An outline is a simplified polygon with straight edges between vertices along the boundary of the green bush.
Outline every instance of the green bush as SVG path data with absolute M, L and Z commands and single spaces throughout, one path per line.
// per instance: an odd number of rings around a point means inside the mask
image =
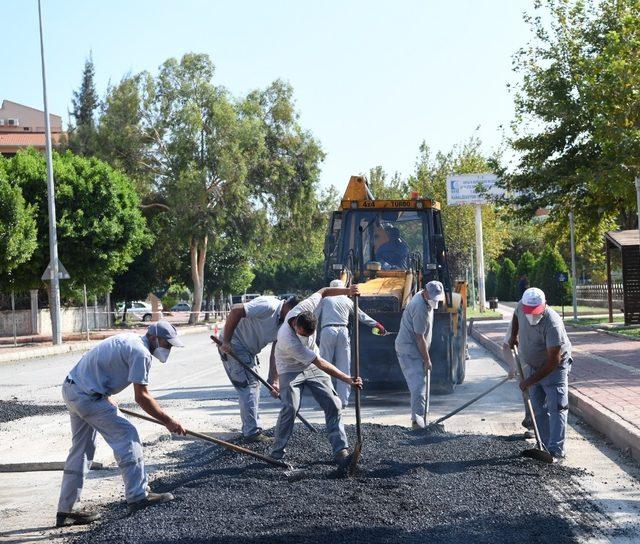
M 507 257 L 503 261 L 497 276 L 497 295 L 499 300 L 504 301 L 511 301 L 515 300 L 516 275 L 516 267 L 512 260 Z
M 532 286 L 537 287 L 544 291 L 548 305 L 554 305 L 569 304 L 571 301 L 571 278 L 569 277 L 567 282 L 563 283 L 558 282 L 558 273 L 564 273 L 568 274 L 568 268 L 559 251 L 554 247 L 546 246 L 536 264 L 531 283 Z
M 516 272 L 518 279 L 523 275 L 527 275 L 530 281 L 536 265 L 536 260 L 534 256 L 531 252 L 527 250 L 521 255 L 516 268 Z
M 487 298 L 493 298 L 498 296 L 498 277 L 501 268 L 499 263 L 495 261 L 492 261 L 489 266 L 489 269 L 486 278 L 485 289 Z

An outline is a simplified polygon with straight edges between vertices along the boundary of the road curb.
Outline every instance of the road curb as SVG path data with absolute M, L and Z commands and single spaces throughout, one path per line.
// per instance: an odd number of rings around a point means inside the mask
M 0 353 L 0 364 L 9 363 L 13 363 L 21 361 L 41 358 L 68 353 L 80 352 L 88 350 L 103 340 L 103 339 L 98 340 L 82 341 L 73 342 L 56 346 L 38 347 L 23 350 L 12 353 Z M 186 335 L 204 332 L 211 329 L 209 325 L 198 325 L 195 326 L 180 328 L 178 332 L 182 335 Z M 125 329 L 121 332 L 128 332 Z M 6 349 L 15 349 L 13 348 L 3 348 Z
M 591 427 L 605 436 L 617 447 L 632 457 L 635 461 L 640 462 L 640 431 L 635 427 L 607 408 L 574 388 L 569 388 L 569 408 L 572 413 L 579 417 Z M 471 336 L 481 345 L 495 356 L 503 365 L 507 364 L 504 358 L 502 347 L 473 326 L 470 330 Z

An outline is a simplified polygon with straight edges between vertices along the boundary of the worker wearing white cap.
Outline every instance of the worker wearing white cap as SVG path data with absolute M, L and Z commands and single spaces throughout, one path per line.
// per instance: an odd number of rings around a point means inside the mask
M 143 457 L 142 446 L 137 430 L 120 412 L 111 398 L 133 382 L 136 401 L 145 412 L 165 425 L 170 432 L 185 435 L 185 430 L 181 424 L 163 411 L 147 389 L 152 356 L 165 363 L 173 346 L 185 346 L 178 337 L 176 329 L 166 321 L 159 321 L 148 327 L 147 333 L 142 336 L 132 333 L 119 334 L 106 339 L 86 353 L 69 373 L 62 386 L 62 395 L 69 411 L 71 420 L 72 444 L 65 464 L 56 520 L 57 527 L 91 523 L 100 517 L 94 513 L 75 509 L 80 499 L 85 476 L 91 465 L 95 451 L 97 433 L 101 434 L 112 449 L 124 480 L 125 496 L 131 513 L 151 505 L 173 500 L 172 493 L 150 493 Z
M 568 411 L 568 375 L 572 363 L 571 346 L 562 320 L 558 314 L 546 304 L 545 293 L 541 290 L 534 287 L 526 290 L 516 308 L 512 322 L 511 347 L 518 345 L 523 362 L 529 366 L 528 376 L 519 383 L 522 391 L 528 388 L 542 442 L 552 455 L 561 459 L 566 455 L 564 449 Z
M 430 281 L 425 288 L 414 295 L 412 299 L 404 310 L 395 344 L 396 351 L 400 366 L 408 386 L 411 397 L 411 420 L 412 428 L 419 428 L 424 426 L 424 414 L 426 407 L 426 371 L 431 370 L 432 366 L 429 354 L 434 319 L 433 314 L 439 303 L 445 301 L 444 287 L 440 281 Z
M 344 373 L 350 374 L 351 351 L 350 338 L 348 327 L 350 319 L 354 312 L 354 305 L 352 300 L 344 295 L 323 298 L 316 311 L 318 318 L 320 333 L 320 356 L 324 359 L 333 364 Z M 347 407 L 350 394 L 352 388 L 343 381 L 336 380 L 336 391 L 342 403 L 342 409 Z M 358 317 L 359 321 L 373 328 L 377 327 L 380 334 L 385 334 L 384 326 L 359 309 Z M 342 280 L 337 279 L 330 282 L 330 288 L 345 288 Z
M 291 296 L 285 302 L 273 296 L 260 296 L 245 304 L 235 306 L 230 312 L 225 322 L 224 330 L 220 338 L 223 342 L 220 351 L 225 371 L 238 394 L 243 437 L 250 442 L 262 442 L 271 441 L 263 433 L 259 415 L 260 387 L 259 380 L 231 357 L 227 355 L 232 352 L 243 362 L 258 371 L 259 360 L 258 355 L 268 344 L 272 344 L 270 359 L 269 382 L 273 381 L 276 375 L 274 355 L 278 331 L 286 316 L 301 300 L 296 296 Z

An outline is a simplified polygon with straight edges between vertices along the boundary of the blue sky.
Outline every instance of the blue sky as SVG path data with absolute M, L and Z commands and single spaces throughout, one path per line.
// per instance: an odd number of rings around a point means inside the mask
M 523 10 L 531 10 L 532 0 L 315 1 L 289 0 L 220 2 L 200 0 L 113 0 L 107 1 L 43 0 L 50 111 L 66 117 L 73 90 L 79 86 L 83 62 L 92 49 L 98 88 L 101 96 L 110 81 L 118 81 L 126 72 L 153 71 L 167 58 L 191 51 L 209 53 L 217 66 L 217 81 L 238 96 L 280 77 L 293 85 L 302 124 L 320 140 L 327 155 L 322 171 L 322 184 L 343 188 L 351 175 L 381 164 L 389 174 L 397 170 L 405 176 L 412 171 L 420 142 L 424 139 L 434 150 L 446 150 L 473 135 L 476 128 L 487 152 L 500 146 L 503 135 L 499 125 L 507 125 L 513 116 L 513 101 L 505 86 L 515 78 L 511 70 L 512 54 L 528 40 L 528 30 L 522 19 Z M 36 0 L 3 0 L 3 44 L 13 44 L 0 59 L 0 97 L 41 108 L 42 102 Z

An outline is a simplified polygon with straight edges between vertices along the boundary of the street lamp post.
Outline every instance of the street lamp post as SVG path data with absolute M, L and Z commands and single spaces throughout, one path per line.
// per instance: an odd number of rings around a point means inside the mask
M 46 78 L 41 1 L 38 0 L 39 27 L 41 56 L 44 112 L 45 120 L 46 159 L 47 167 L 47 185 L 49 224 L 50 273 L 51 287 L 51 304 L 52 338 L 54 346 L 62 343 L 60 305 L 59 271 L 58 262 L 55 199 L 55 189 L 53 176 L 52 157 L 51 131 L 47 97 Z
M 569 211 L 570 235 L 571 257 L 572 286 L 573 312 L 573 318 L 575 322 L 577 319 L 577 284 L 576 263 L 575 240 L 575 235 L 574 216 L 573 211 Z

